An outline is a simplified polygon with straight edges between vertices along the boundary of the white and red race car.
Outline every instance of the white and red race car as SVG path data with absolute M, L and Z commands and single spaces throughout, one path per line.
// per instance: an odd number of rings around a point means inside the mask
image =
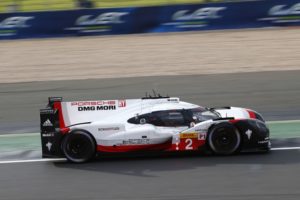
M 111 100 L 79 101 L 65 102 L 59 97 L 50 97 L 48 107 L 40 110 L 41 125 L 42 153 L 44 157 L 65 157 L 70 161 L 78 163 L 89 161 L 95 157 L 105 153 L 142 152 L 156 152 L 203 151 L 221 155 L 226 155 L 233 154 L 238 152 L 269 151 L 271 146 L 269 136 L 269 130 L 260 114 L 252 110 L 234 107 L 212 108 L 207 108 L 197 105 L 181 101 L 179 98 L 158 96 L 156 97 L 147 97 L 139 99 Z

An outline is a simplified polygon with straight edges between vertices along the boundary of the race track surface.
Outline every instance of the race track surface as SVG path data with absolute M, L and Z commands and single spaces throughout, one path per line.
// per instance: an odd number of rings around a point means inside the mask
M 299 183 L 300 153 L 299 150 L 275 151 L 269 154 L 255 154 L 225 157 L 203 157 L 199 156 L 171 157 L 129 158 L 105 159 L 86 164 L 50 163 L 0 164 L 0 194 L 2 200 L 15 200 L 19 199 L 28 200 L 50 200 L 54 199 L 77 200 L 139 200 L 143 199 L 150 200 L 197 200 L 201 199 L 214 200 L 296 200 L 300 198 Z
M 30 200 L 70 199 L 74 200 L 123 200 L 139 200 L 143 199 L 150 200 L 184 200 L 188 199 L 227 200 L 282 200 L 299 199 L 300 192 L 299 188 L 300 150 L 280 150 L 265 154 L 248 154 L 224 157 L 192 155 L 188 156 L 155 156 L 131 158 L 104 158 L 91 163 L 78 165 L 65 162 L 50 162 L 28 163 L 0 164 L 0 200 L 15 200 L 19 199 Z M 300 71 L 275 72 L 232 74 L 140 78 L 45 82 L 14 84 L 0 84 L 0 103 L 1 117 L 0 121 L 1 133 L 32 132 L 38 132 L 39 122 L 38 112 L 46 103 L 48 96 L 63 96 L 66 100 L 91 99 L 139 98 L 152 89 L 171 96 L 180 96 L 184 100 L 207 106 L 214 106 L 231 105 L 248 107 L 260 111 L 269 120 L 280 120 L 299 119 L 300 103 Z M 280 141 L 277 146 L 292 145 L 299 145 L 299 143 Z

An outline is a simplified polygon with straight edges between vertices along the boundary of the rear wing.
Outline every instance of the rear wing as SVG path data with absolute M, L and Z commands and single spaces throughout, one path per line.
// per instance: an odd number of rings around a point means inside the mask
M 49 97 L 48 104 L 45 109 L 40 109 L 40 127 L 41 133 L 40 131 L 41 136 L 42 154 L 43 158 L 56 157 L 60 157 L 62 156 L 61 147 L 61 142 L 63 135 L 62 133 L 64 124 L 61 123 L 61 116 L 62 118 L 61 112 L 60 105 L 62 101 L 62 97 Z

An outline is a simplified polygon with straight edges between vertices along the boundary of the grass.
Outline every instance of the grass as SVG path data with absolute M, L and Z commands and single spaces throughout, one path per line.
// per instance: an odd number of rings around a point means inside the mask
M 14 4 L 18 5 L 18 10 L 27 12 L 30 11 L 34 11 L 57 10 L 63 10 L 76 9 L 76 0 L 0 0 L 0 12 L 7 12 L 9 6 Z M 97 8 L 108 8 L 119 7 L 142 6 L 165 5 L 171 4 L 192 3 L 202 3 L 207 0 L 93 0 Z M 210 0 L 210 2 L 217 2 L 221 0 Z

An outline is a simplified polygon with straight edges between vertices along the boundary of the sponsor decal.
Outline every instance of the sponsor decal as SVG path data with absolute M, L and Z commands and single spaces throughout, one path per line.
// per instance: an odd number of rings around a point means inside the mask
M 167 23 L 162 24 L 168 26 L 174 26 L 178 28 L 199 28 L 204 27 L 208 25 L 209 20 L 213 19 L 217 19 L 222 17 L 220 13 L 221 11 L 226 9 L 226 7 L 203 7 L 205 8 L 200 8 L 195 11 L 185 10 L 180 10 L 174 13 L 172 17 L 172 21 Z
M 139 121 L 140 124 L 146 124 L 147 122 L 145 118 L 141 118 Z
M 48 141 L 49 142 L 45 145 L 48 149 L 48 151 L 51 151 L 52 145 L 52 143 Z
M 207 132 L 207 129 L 201 128 L 196 128 L 195 131 L 198 132 Z
M 96 111 L 111 110 L 116 110 L 116 106 L 115 105 L 111 105 L 111 106 L 106 105 L 104 106 L 84 106 L 78 107 L 78 111 Z
M 47 119 L 43 124 L 42 126 L 45 127 L 52 127 L 53 125 L 50 120 L 51 119 Z
M 201 133 L 199 134 L 198 135 L 198 140 L 205 140 L 206 138 L 206 134 L 202 133 Z
M 180 139 L 194 138 L 198 138 L 198 133 L 180 133 Z
M 109 100 L 107 101 L 85 101 L 71 102 L 71 106 L 93 106 L 108 105 L 116 105 L 116 101 L 114 100 Z
M 104 13 L 97 16 L 89 15 L 85 15 L 81 16 L 77 19 L 75 24 L 78 25 L 93 25 L 112 24 L 117 24 L 124 23 L 124 21 L 120 18 L 123 16 L 128 14 L 128 12 L 106 12 L 108 13 Z
M 94 16 L 96 15 L 83 15 L 77 18 L 75 22 L 75 26 L 66 28 L 65 30 L 74 30 L 79 32 L 80 33 L 104 32 L 106 32 L 111 31 L 112 27 L 112 25 L 117 24 L 122 24 L 126 22 L 124 21 L 123 17 L 129 14 L 128 12 L 107 12 Z
M 270 140 L 270 138 L 269 137 L 265 137 L 265 139 L 261 141 L 258 141 L 258 144 L 264 144 L 268 143 L 269 147 L 271 145 Z
M 244 133 L 247 135 L 247 136 L 249 140 L 250 140 L 253 132 L 249 129 Z
M 12 36 L 17 34 L 17 29 L 26 28 L 30 27 L 30 25 L 28 25 L 28 21 L 34 19 L 34 17 L 32 16 L 12 16 L 14 17 L 9 17 L 0 22 L 0 36 Z
M 259 21 L 269 21 L 273 23 L 295 23 L 300 22 L 300 3 L 297 3 L 291 6 L 283 5 L 276 5 L 270 8 L 269 12 L 268 13 L 269 17 L 265 18 L 260 18 Z
M 71 102 L 71 106 L 77 106 L 78 111 L 94 111 L 111 110 L 116 110 L 116 101 L 114 100 L 109 100 L 107 101 L 87 101 Z
M 31 27 L 26 23 L 30 20 L 35 18 L 33 16 L 25 17 L 20 16 L 16 16 L 14 17 L 10 17 L 5 19 L 1 22 L 0 23 L 0 28 L 2 29 L 19 28 L 24 28 Z
M 300 3 L 298 3 L 293 5 L 290 7 L 285 6 L 287 5 L 278 5 L 274 6 L 270 9 L 269 14 L 274 16 L 275 15 L 295 15 L 300 14 Z
M 131 144 L 129 145 L 135 144 L 133 145 L 139 144 L 137 145 L 146 144 L 150 144 L 150 139 L 148 139 L 142 138 L 144 139 L 132 139 L 124 140 L 123 143 L 125 145 Z
M 126 107 L 126 100 L 119 100 L 118 103 L 118 107 Z
M 55 114 L 55 111 L 52 109 L 42 109 L 41 111 L 40 109 L 40 114 Z
M 98 131 L 102 132 L 103 131 L 116 131 L 121 129 L 118 127 L 108 127 L 106 128 L 98 128 Z
M 263 140 L 265 141 L 258 141 L 258 144 L 265 144 L 270 142 L 267 140 Z
M 42 137 L 54 137 L 54 133 L 44 133 L 43 132 Z

